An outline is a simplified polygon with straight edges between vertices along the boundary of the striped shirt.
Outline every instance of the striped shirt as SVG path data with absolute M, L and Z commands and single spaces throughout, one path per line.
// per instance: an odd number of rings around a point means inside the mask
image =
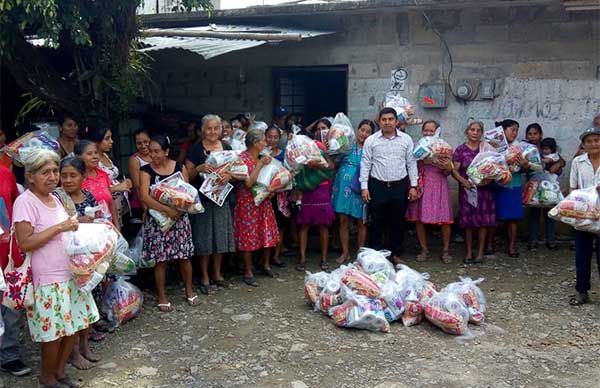
M 361 189 L 368 189 L 368 181 L 370 177 L 374 178 L 380 181 L 389 182 L 401 180 L 408 176 L 410 180 L 410 186 L 416 187 L 418 182 L 418 175 L 417 162 L 413 155 L 413 142 L 410 136 L 396 129 L 396 134 L 393 138 L 388 138 L 383 135 L 382 131 L 378 131 L 366 139 L 363 148 L 359 180 L 361 184 Z

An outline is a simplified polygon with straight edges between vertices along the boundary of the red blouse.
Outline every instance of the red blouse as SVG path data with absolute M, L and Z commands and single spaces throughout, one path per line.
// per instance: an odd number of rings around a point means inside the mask
M 16 199 L 19 194 L 17 189 L 16 180 L 12 172 L 7 168 L 3 166 L 0 166 L 0 197 L 3 201 L 7 212 L 9 221 L 12 222 L 12 213 L 14 200 Z M 5 242 L 0 244 L 0 264 L 3 270 L 8 263 L 9 243 Z M 22 261 L 20 256 L 20 252 L 16 243 L 16 238 L 13 241 L 13 257 L 16 266 L 21 265 Z M 4 232 L 9 233 L 9 230 Z M 4 211 L 1 208 L 0 211 Z
M 86 176 L 82 184 L 81 183 L 81 188 L 86 190 L 90 192 L 94 197 L 98 203 L 105 203 L 109 211 L 112 203 L 112 195 L 110 191 L 111 182 L 109 177 L 107 173 L 99 168 L 95 169 L 96 174 L 95 177 L 91 177 L 88 173 Z

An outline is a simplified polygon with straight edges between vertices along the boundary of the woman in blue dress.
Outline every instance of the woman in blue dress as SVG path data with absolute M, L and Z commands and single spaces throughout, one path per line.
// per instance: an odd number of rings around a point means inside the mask
M 367 228 L 363 221 L 363 207 L 364 203 L 362 200 L 359 186 L 355 192 L 352 187 L 353 178 L 360 172 L 360 163 L 362 155 L 362 148 L 365 140 L 375 131 L 376 127 L 372 121 L 368 120 L 364 120 L 360 122 L 357 133 L 357 143 L 349 155 L 344 157 L 341 162 L 335 178 L 332 193 L 332 204 L 334 212 L 338 214 L 339 218 L 339 225 L 340 239 L 342 247 L 342 254 L 336 261 L 339 263 L 344 263 L 350 259 L 349 250 L 349 225 L 352 221 L 356 222 L 358 229 L 358 247 L 364 246 L 366 240 Z

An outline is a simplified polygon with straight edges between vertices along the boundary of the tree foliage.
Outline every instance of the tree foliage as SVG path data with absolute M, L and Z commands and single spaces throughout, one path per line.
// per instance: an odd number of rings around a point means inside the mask
M 142 95 L 147 84 L 149 58 L 137 50 L 139 46 L 139 22 L 136 12 L 141 0 L 0 0 L 0 57 L 20 86 L 39 99 L 57 108 L 71 112 L 83 118 L 97 117 L 114 121 L 127 117 L 130 106 L 136 96 Z M 179 0 L 177 10 L 207 9 L 211 7 L 210 0 Z M 30 43 L 31 38 L 37 38 L 39 43 L 43 41 L 43 46 Z

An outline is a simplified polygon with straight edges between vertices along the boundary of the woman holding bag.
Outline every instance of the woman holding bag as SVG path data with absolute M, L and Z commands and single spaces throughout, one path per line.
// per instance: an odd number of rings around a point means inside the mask
M 186 168 L 179 163 L 169 158 L 171 145 L 167 137 L 161 136 L 156 136 L 151 139 L 149 147 L 150 155 L 152 159 L 151 163 L 141 168 L 140 177 L 140 199 L 148 209 L 153 209 L 176 221 L 174 225 L 164 233 L 152 215 L 147 216 L 144 228 L 143 256 L 147 260 L 152 260 L 156 262 L 154 273 L 158 300 L 157 307 L 162 312 L 168 313 L 174 311 L 174 308 L 168 300 L 165 287 L 167 265 L 169 261 L 178 261 L 185 288 L 185 297 L 188 305 L 193 306 L 199 304 L 198 295 L 193 291 L 192 276 L 192 265 L 189 259 L 193 254 L 192 232 L 188 214 L 180 212 L 174 208 L 161 203 L 150 195 L 150 186 L 180 171 L 185 181 L 189 180 Z
M 86 329 L 99 318 L 98 310 L 91 294 L 79 290 L 74 281 L 69 266 L 69 258 L 65 249 L 63 232 L 78 230 L 79 223 L 76 218 L 69 218 L 61 204 L 52 194 L 58 184 L 59 176 L 59 157 L 55 152 L 45 149 L 36 149 L 27 155 L 23 162 L 29 189 L 16 199 L 14 207 L 13 223 L 17 240 L 22 251 L 31 255 L 31 266 L 33 281 L 33 305 L 27 307 L 27 317 L 30 334 L 33 341 L 42 343 L 41 375 L 39 381 L 41 387 L 70 386 L 77 386 L 65 373 L 65 366 L 75 343 L 76 333 Z
M 342 264 L 350 259 L 349 246 L 349 224 L 354 221 L 358 228 L 358 248 L 365 245 L 367 233 L 367 227 L 363 220 L 363 212 L 364 204 L 360 192 L 360 184 L 358 181 L 358 176 L 360 172 L 360 163 L 362 155 L 362 147 L 366 138 L 370 136 L 375 131 L 376 125 L 370 120 L 364 120 L 359 123 L 357 134 L 357 143 L 349 154 L 342 159 L 333 184 L 332 193 L 332 203 L 333 211 L 338 214 L 339 220 L 339 231 L 342 250 L 342 254 L 335 262 Z
M 449 246 L 451 234 L 451 226 L 453 222 L 453 216 L 448 178 L 453 169 L 452 161 L 449 156 L 432 162 L 427 159 L 418 162 L 420 198 L 408 204 L 407 220 L 416 223 L 416 231 L 421 250 L 416 259 L 419 262 L 423 262 L 430 258 L 425 225 L 437 225 L 441 226 L 443 251 L 440 258 L 443 263 L 447 264 L 451 262 L 452 258 L 449 252 Z M 440 125 L 434 119 L 423 122 L 422 129 L 422 137 L 434 136 Z

